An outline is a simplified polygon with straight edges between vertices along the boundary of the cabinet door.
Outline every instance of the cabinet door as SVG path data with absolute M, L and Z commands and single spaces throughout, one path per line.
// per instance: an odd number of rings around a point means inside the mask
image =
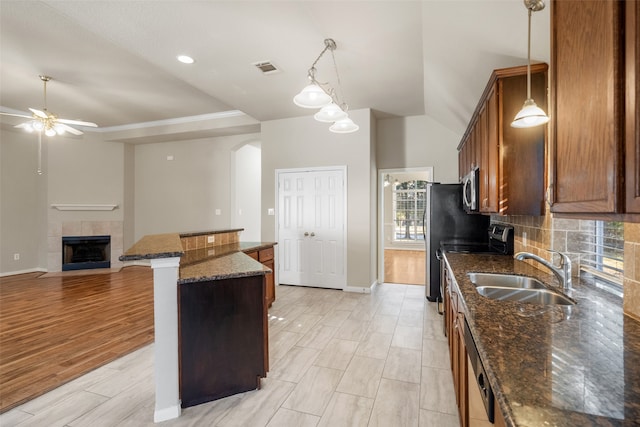
M 458 406 L 460 418 L 460 426 L 465 427 L 469 426 L 468 397 L 468 356 L 466 350 L 464 338 L 464 316 L 459 313 L 458 320 L 457 338 L 459 343 L 458 348 L 458 371 L 459 375 L 458 382 L 458 388 L 459 402 Z
M 626 1 L 626 20 L 626 147 L 626 213 L 640 213 L 640 85 L 639 71 L 640 67 L 640 33 L 639 27 L 640 1 Z
M 614 0 L 592 1 L 557 0 L 551 3 L 552 37 L 552 107 L 553 175 L 553 212 L 590 213 L 613 213 L 621 211 L 623 127 L 623 107 L 620 95 L 623 90 L 622 15 L 623 3 Z
M 498 95 L 495 83 L 487 96 L 485 107 L 481 112 L 478 121 L 478 125 L 481 129 L 482 153 L 480 171 L 480 212 L 487 213 L 498 213 L 499 205 L 499 189 L 498 185 L 499 177 L 499 143 L 498 126 L 499 126 Z

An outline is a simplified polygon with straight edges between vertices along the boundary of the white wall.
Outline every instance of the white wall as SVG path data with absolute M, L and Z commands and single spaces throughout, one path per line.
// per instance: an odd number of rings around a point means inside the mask
M 433 166 L 433 179 L 442 183 L 458 182 L 458 167 L 457 146 L 462 136 L 455 133 L 427 116 L 417 116 L 382 119 L 377 121 L 377 149 L 378 169 L 410 168 Z
M 375 139 L 372 126 L 373 120 L 369 109 L 350 111 L 350 116 L 360 127 L 360 131 L 349 134 L 336 134 L 329 132 L 327 124 L 315 121 L 311 115 L 295 118 L 262 122 L 262 240 L 275 241 L 275 216 L 268 216 L 267 209 L 276 207 L 275 176 L 276 169 L 347 165 L 347 286 L 369 288 L 375 280 L 375 253 L 376 241 L 375 222 L 376 218 L 375 205 L 375 171 L 372 171 L 372 164 L 375 160 L 375 153 L 372 153 Z
M 234 211 L 231 215 L 231 228 L 244 228 L 239 239 L 245 242 L 261 240 L 261 142 L 252 142 L 235 149 L 232 153 L 233 182 L 234 186 L 231 196 L 232 201 L 231 207 Z
M 147 234 L 212 230 L 229 228 L 231 223 L 231 151 L 245 141 L 250 142 L 260 139 L 257 134 L 250 134 L 197 140 L 135 145 L 135 241 Z M 167 156 L 173 156 L 173 160 L 167 160 Z M 216 209 L 220 209 L 220 215 L 216 215 Z

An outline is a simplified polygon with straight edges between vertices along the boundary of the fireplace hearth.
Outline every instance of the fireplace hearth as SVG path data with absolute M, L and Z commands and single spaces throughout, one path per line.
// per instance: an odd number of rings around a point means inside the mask
M 62 271 L 105 268 L 111 268 L 111 240 L 110 236 L 62 236 Z

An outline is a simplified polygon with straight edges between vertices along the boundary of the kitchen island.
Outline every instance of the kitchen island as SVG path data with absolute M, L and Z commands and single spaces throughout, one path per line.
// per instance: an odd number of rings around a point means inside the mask
M 458 303 L 470 330 L 496 401 L 496 407 L 501 413 L 500 421 L 509 426 L 640 426 L 640 322 L 622 313 L 622 299 L 606 291 L 590 278 L 574 279 L 573 289 L 569 296 L 578 304 L 569 306 L 550 305 L 546 306 L 494 300 L 481 296 L 467 275 L 468 272 L 508 273 L 535 277 L 546 284 L 557 285 L 555 277 L 509 256 L 445 253 L 445 262 L 459 297 Z
M 150 260 L 154 273 L 154 301 L 156 406 L 154 421 L 159 422 L 179 416 L 181 407 L 191 406 L 260 387 L 260 378 L 265 378 L 268 370 L 268 344 L 267 311 L 270 302 L 267 298 L 266 277 L 272 270 L 246 253 L 265 251 L 273 253 L 273 243 L 253 242 L 238 242 L 237 235 L 240 230 L 221 230 L 196 233 L 174 233 L 145 236 L 121 257 L 122 261 Z

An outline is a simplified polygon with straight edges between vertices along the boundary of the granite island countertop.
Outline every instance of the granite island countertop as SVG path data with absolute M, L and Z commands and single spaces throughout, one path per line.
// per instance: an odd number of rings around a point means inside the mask
M 557 285 L 556 277 L 510 256 L 446 253 L 445 257 L 461 295 L 465 315 L 499 407 L 508 425 L 519 426 L 640 426 L 640 322 L 622 313 L 622 299 L 603 290 L 587 280 L 575 278 L 570 296 L 578 303 L 573 306 L 542 306 L 506 301 L 495 301 L 479 295 L 465 273 L 475 272 L 512 273 L 537 277 L 546 284 Z
M 178 285 L 183 284 L 265 274 L 272 271 L 268 268 L 244 253 L 263 249 L 273 246 L 276 242 L 240 242 L 192 250 L 184 250 L 179 238 L 188 235 L 198 235 L 213 232 L 199 232 L 190 234 L 180 233 L 170 233 L 144 236 L 120 257 L 120 261 L 129 261 L 155 259 L 174 257 L 180 257 Z

